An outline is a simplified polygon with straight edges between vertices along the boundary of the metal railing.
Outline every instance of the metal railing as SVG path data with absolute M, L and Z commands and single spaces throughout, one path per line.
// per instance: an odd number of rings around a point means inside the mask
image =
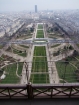
M 44 85 L 40 84 L 41 85 L 37 84 L 33 84 L 21 85 L 20 84 L 14 85 L 16 84 L 12 85 L 7 85 L 9 84 L 5 85 L 0 85 L 0 98 L 26 98 L 30 99 L 39 98 L 79 98 L 79 83 L 73 84 L 75 83 L 70 84 L 68 83 L 63 84 L 65 85 L 61 84 L 51 84 L 53 85 L 49 84 L 42 84 Z

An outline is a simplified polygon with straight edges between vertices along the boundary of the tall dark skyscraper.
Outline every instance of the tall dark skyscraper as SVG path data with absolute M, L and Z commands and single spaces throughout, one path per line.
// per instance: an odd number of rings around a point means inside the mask
M 35 13 L 37 13 L 37 5 L 35 5 Z

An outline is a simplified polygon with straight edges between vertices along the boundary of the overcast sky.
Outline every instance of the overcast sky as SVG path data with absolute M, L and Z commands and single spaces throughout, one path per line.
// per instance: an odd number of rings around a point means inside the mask
M 34 12 L 34 6 L 37 5 L 39 11 L 40 10 L 45 10 L 49 9 L 47 10 L 60 9 L 79 9 L 79 0 L 0 0 L 0 11 L 18 11 L 29 10 L 33 10 Z

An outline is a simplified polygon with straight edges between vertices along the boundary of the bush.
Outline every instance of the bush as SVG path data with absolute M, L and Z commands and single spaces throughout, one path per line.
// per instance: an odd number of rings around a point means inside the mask
M 58 50 L 58 51 L 53 53 L 53 56 L 58 56 L 60 54 L 60 50 Z
M 74 57 L 78 55 L 79 55 L 79 53 L 75 50 L 74 49 L 73 55 Z
M 70 44 L 69 49 L 72 50 L 73 50 L 73 48 Z

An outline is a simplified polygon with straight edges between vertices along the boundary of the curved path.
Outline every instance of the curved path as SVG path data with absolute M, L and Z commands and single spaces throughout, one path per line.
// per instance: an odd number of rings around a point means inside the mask
M 22 77 L 18 75 L 18 70 L 19 66 L 17 61 L 17 65 L 16 72 L 17 77 L 21 78 Z

